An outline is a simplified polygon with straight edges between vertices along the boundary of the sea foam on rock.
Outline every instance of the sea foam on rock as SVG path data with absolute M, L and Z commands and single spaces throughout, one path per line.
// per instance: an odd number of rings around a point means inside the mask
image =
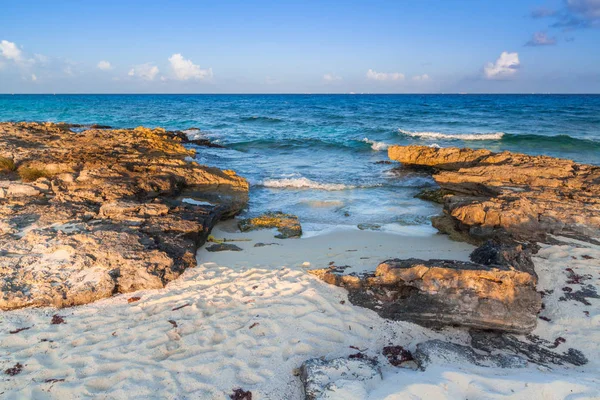
M 18 171 L 1 172 L 0 180 L 8 180 L 0 200 L 0 277 L 3 283 L 0 287 L 0 309 L 4 310 L 30 306 L 52 306 L 61 307 L 83 304 L 118 293 L 123 293 L 141 289 L 160 288 L 180 275 L 185 269 L 196 265 L 195 252 L 205 241 L 210 230 L 220 219 L 236 215 L 248 201 L 248 182 L 231 171 L 224 171 L 185 161 L 195 153 L 183 147 L 181 136 L 158 129 L 141 128 L 112 130 L 90 129 L 76 133 L 60 124 L 42 123 L 0 123 L 0 156 L 14 160 Z M 183 197 L 211 203 L 211 206 L 182 202 Z M 23 182 L 30 177 L 36 178 L 33 182 Z

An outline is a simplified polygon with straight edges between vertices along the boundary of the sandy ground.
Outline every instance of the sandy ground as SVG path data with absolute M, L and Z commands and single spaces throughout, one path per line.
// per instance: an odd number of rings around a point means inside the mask
M 348 302 L 345 290 L 328 285 L 307 274 L 306 269 L 323 267 L 333 261 L 338 265 L 351 265 L 355 270 L 372 269 L 381 261 L 393 257 L 446 258 L 467 259 L 471 246 L 452 242 L 442 235 L 414 237 L 367 231 L 340 231 L 302 239 L 277 240 L 270 230 L 237 234 L 230 222 L 218 226 L 212 234 L 218 238 L 250 240 L 233 242 L 244 251 L 211 253 L 202 248 L 198 254 L 199 265 L 162 290 L 144 291 L 122 295 L 83 306 L 59 310 L 47 308 L 17 310 L 0 314 L 0 369 L 5 370 L 20 362 L 23 371 L 14 376 L 0 374 L 0 397 L 8 399 L 68 399 L 75 398 L 128 399 L 166 398 L 173 399 L 227 399 L 235 387 L 252 391 L 254 399 L 303 399 L 303 391 L 293 370 L 308 358 L 346 356 L 360 349 L 375 357 L 384 345 L 397 344 L 413 349 L 420 341 L 436 338 L 464 343 L 469 341 L 465 331 L 450 328 L 437 332 L 409 323 L 383 320 L 372 311 L 353 306 Z M 590 298 L 590 307 L 573 301 L 558 301 L 567 280 L 566 266 L 593 277 L 585 282 L 599 287 L 600 248 L 573 246 L 544 247 L 535 261 L 540 278 L 540 290 L 555 290 L 545 298 L 546 308 L 542 313 L 552 321 L 541 321 L 535 333 L 551 341 L 560 336 L 567 339 L 557 350 L 566 351 L 567 346 L 582 350 L 591 362 L 583 367 L 558 367 L 550 369 L 533 366 L 517 370 L 500 370 L 463 365 L 435 365 L 422 372 L 392 367 L 382 358 L 384 381 L 367 395 L 369 399 L 494 399 L 499 398 L 564 399 L 600 398 L 599 386 L 600 300 Z M 55 314 L 64 317 L 65 324 L 50 324 Z M 254 248 L 258 242 L 276 244 Z M 9 333 L 19 328 L 30 328 L 16 333 Z M 130 303 L 132 296 L 141 298 Z

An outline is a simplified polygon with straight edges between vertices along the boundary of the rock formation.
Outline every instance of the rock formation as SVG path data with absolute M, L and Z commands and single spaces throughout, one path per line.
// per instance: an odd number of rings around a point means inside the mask
M 508 152 L 496 153 L 481 149 L 435 148 L 424 146 L 391 146 L 388 151 L 389 157 L 407 166 L 428 167 L 432 169 L 433 177 L 445 193 L 452 193 L 444 197 L 444 216 L 432 219 L 434 226 L 456 238 L 478 243 L 489 238 L 507 235 L 519 240 L 532 241 L 546 240 L 546 234 L 557 234 L 587 238 L 600 236 L 600 167 L 578 164 L 572 161 L 544 156 L 533 156 Z
M 238 224 L 239 229 L 244 232 L 260 229 L 276 228 L 280 233 L 274 237 L 281 239 L 292 238 L 299 238 L 302 234 L 302 228 L 297 216 L 280 212 L 268 212 L 260 216 L 253 218 L 241 220 Z
M 376 361 L 366 358 L 337 358 L 330 360 L 325 360 L 320 358 L 306 360 L 300 367 L 300 378 L 304 386 L 305 396 L 305 400 L 321 400 L 335 398 L 366 398 L 367 390 L 381 382 L 381 371 Z
M 354 304 L 374 310 L 381 316 L 388 319 L 409 321 L 430 327 L 440 327 L 446 325 L 452 325 L 524 333 L 529 332 L 535 328 L 538 313 L 541 307 L 541 298 L 535 287 L 535 277 L 528 273 L 515 270 L 503 265 L 488 266 L 467 262 L 443 260 L 394 259 L 385 261 L 378 266 L 374 275 L 343 275 L 343 271 L 333 266 L 326 269 L 308 271 L 328 283 L 347 288 L 349 292 L 349 300 Z
M 248 183 L 233 172 L 199 165 L 188 158 L 195 154 L 183 146 L 181 137 L 165 130 L 144 128 L 111 130 L 94 128 L 74 133 L 68 125 L 45 123 L 0 123 L 0 279 L 0 309 L 5 310 L 28 306 L 68 306 L 87 303 L 113 294 L 151 288 L 159 288 L 180 275 L 186 268 L 195 266 L 195 250 L 204 243 L 211 229 L 219 219 L 235 215 L 245 206 L 248 196 Z

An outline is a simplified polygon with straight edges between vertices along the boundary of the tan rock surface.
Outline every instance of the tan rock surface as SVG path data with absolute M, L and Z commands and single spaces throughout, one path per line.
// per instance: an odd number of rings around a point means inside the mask
M 542 239 L 548 233 L 592 237 L 600 237 L 600 167 L 578 164 L 572 161 L 544 156 L 533 156 L 509 152 L 495 153 L 485 150 L 449 148 L 433 148 L 425 146 L 391 146 L 389 150 L 389 157 L 408 166 L 430 167 L 434 169 L 433 177 L 441 188 L 455 195 L 445 197 L 444 211 L 453 221 L 457 230 L 466 232 L 475 239 L 485 239 L 505 232 L 519 239 L 535 241 Z M 437 221 L 441 227 L 448 228 L 443 221 Z
M 347 288 L 349 292 L 349 299 L 353 304 L 372 309 L 384 318 L 409 321 L 432 327 L 454 325 L 513 332 L 529 332 L 535 328 L 538 313 L 541 306 L 541 298 L 536 289 L 534 276 L 528 273 L 515 270 L 505 266 L 496 265 L 492 267 L 474 263 L 445 260 L 392 259 L 379 264 L 374 275 L 345 275 L 335 267 L 310 271 L 314 275 L 328 283 Z
M 71 131 L 67 125 L 46 123 L 0 123 L 0 157 L 14 161 L 15 168 L 0 170 L 0 279 L 0 310 L 30 306 L 54 305 L 60 307 L 86 303 L 121 292 L 161 287 L 195 264 L 195 250 L 204 243 L 209 231 L 219 219 L 237 214 L 248 200 L 248 183 L 233 172 L 199 165 L 185 159 L 194 155 L 194 151 L 184 148 L 181 137 L 165 130 L 143 128 L 114 130 L 92 129 L 77 133 Z M 187 197 L 213 205 L 197 205 L 184 201 Z

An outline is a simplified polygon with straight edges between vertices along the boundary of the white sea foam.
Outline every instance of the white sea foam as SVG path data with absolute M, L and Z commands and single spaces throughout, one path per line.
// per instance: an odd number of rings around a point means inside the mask
M 261 186 L 273 188 L 299 188 L 312 189 L 327 190 L 332 191 L 350 189 L 354 188 L 354 186 L 340 184 L 326 183 L 322 183 L 316 182 L 304 177 L 298 178 L 272 179 L 264 180 L 261 184 Z
M 206 201 L 201 201 L 190 198 L 185 198 L 181 200 L 183 202 L 194 205 L 203 206 L 214 206 L 214 204 Z
M 486 133 L 454 134 L 449 134 L 437 132 L 427 132 L 409 131 L 401 129 L 397 130 L 402 134 L 413 137 L 417 137 L 427 139 L 440 139 L 463 140 L 498 140 L 505 136 L 503 132 Z
M 192 129 L 183 130 L 182 132 L 186 134 L 189 140 L 197 140 L 205 138 L 204 134 L 198 129 L 194 128 Z
M 371 144 L 371 148 L 376 151 L 380 151 L 387 150 L 390 145 L 386 143 L 382 142 L 378 142 L 373 140 L 367 139 L 369 138 L 365 138 L 364 137 L 363 142 Z

